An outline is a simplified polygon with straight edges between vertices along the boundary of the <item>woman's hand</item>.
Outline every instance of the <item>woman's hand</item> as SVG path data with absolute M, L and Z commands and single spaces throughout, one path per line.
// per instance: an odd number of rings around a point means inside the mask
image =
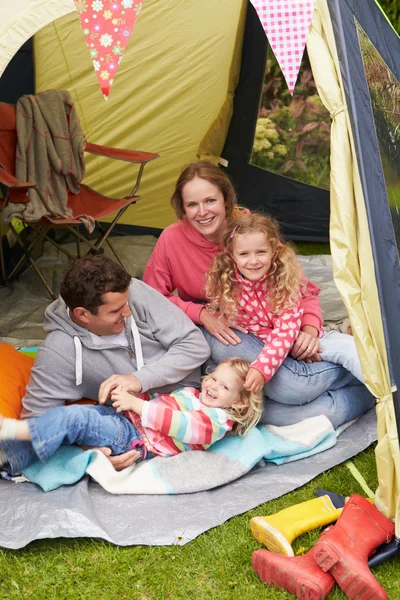
M 308 363 L 319 361 L 323 361 L 319 354 L 321 351 L 319 339 L 317 338 L 318 332 L 316 328 L 309 326 L 305 326 L 299 333 L 290 353 L 292 357 L 299 361 L 304 361 Z
M 99 391 L 99 395 L 98 400 L 100 404 L 105 404 L 109 400 L 111 392 L 115 388 L 120 385 L 127 391 L 135 393 L 139 393 L 142 388 L 140 381 L 133 375 L 119 375 L 115 374 L 106 379 L 100 386 Z
M 263 387 L 265 383 L 265 379 L 261 372 L 254 368 L 250 368 L 246 377 L 246 379 L 243 387 L 248 391 L 255 392 L 260 392 Z
M 213 313 L 209 312 L 206 308 L 203 308 L 200 313 L 200 321 L 201 323 L 209 333 L 215 337 L 225 345 L 230 345 L 228 344 L 237 345 L 242 341 L 233 330 L 232 327 L 244 333 L 249 333 L 246 329 L 229 320 L 223 315 L 217 312 Z

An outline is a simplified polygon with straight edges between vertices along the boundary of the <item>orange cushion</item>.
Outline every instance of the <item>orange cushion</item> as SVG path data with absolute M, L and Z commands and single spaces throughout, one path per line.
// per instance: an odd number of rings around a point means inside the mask
M 28 382 L 34 359 L 17 351 L 14 347 L 6 343 L 0 343 L 0 413 L 4 416 L 11 418 L 19 418 L 22 407 L 21 400 L 25 393 L 25 389 Z
M 0 414 L 6 417 L 19 419 L 22 408 L 22 399 L 25 393 L 25 389 L 29 380 L 31 369 L 35 359 L 24 353 L 18 351 L 12 346 L 6 343 L 0 343 Z M 97 404 L 95 400 L 83 399 L 76 402 L 79 404 Z M 66 402 L 67 405 L 75 403 L 70 402 Z

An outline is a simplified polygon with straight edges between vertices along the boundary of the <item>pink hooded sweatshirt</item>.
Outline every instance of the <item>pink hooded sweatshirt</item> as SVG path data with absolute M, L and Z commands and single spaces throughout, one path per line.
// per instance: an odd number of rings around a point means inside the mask
M 184 219 L 167 227 L 162 233 L 156 245 L 145 269 L 143 280 L 166 297 L 185 312 L 194 323 L 200 324 L 200 313 L 207 301 L 205 294 L 205 278 L 214 257 L 221 250 L 220 246 L 208 241 Z M 302 326 L 309 325 L 320 331 L 323 322 L 318 295 L 321 289 L 309 280 L 307 287 L 309 295 L 303 297 L 299 307 L 303 310 Z M 177 295 L 172 293 L 177 290 Z

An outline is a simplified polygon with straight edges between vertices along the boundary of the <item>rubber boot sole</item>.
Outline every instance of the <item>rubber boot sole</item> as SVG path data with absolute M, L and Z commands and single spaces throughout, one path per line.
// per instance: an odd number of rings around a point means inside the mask
M 261 517 L 253 517 L 250 521 L 250 526 L 251 532 L 255 539 L 267 547 L 269 550 L 281 555 L 290 556 L 295 556 L 291 545 L 286 538 L 280 531 L 269 524 Z
M 371 590 L 370 584 L 366 581 L 356 572 L 344 562 L 343 557 L 329 542 L 320 542 L 315 549 L 314 558 L 316 562 L 324 572 L 330 572 L 346 596 L 352 600 L 387 600 L 387 594 L 383 589 L 379 590 Z
M 278 588 L 282 588 L 295 595 L 298 600 L 324 600 L 330 592 L 334 585 L 334 580 L 332 586 L 328 592 L 324 590 L 314 581 L 303 576 L 297 578 L 287 571 L 278 567 L 274 564 L 267 561 L 260 555 L 255 552 L 252 557 L 252 563 L 254 569 L 262 581 L 267 584 Z

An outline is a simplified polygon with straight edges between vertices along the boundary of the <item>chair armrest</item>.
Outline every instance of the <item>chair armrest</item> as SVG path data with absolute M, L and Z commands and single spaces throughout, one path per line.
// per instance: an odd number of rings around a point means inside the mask
M 146 163 L 158 157 L 159 155 L 155 153 L 142 152 L 138 151 L 133 151 L 124 149 L 116 148 L 112 148 L 91 143 L 87 142 L 85 150 L 87 152 L 115 159 L 122 160 L 134 163 Z
M 28 189 L 35 187 L 35 183 L 31 182 L 22 182 L 18 180 L 12 175 L 8 172 L 0 165 L 0 183 L 4 184 L 7 187 L 13 188 Z

